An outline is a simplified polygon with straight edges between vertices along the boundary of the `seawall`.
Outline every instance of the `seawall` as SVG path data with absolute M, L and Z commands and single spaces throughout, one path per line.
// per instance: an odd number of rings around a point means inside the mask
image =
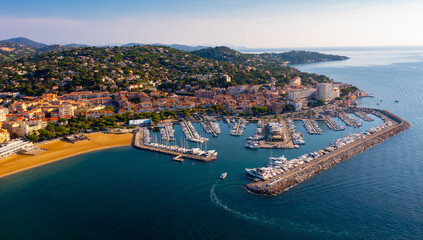
M 397 123 L 364 139 L 360 140 L 321 157 L 310 163 L 299 168 L 275 177 L 267 181 L 263 181 L 247 184 L 246 189 L 254 193 L 265 195 L 273 195 L 278 194 L 334 166 L 339 163 L 348 159 L 382 142 L 404 131 L 410 127 L 410 124 L 406 121 L 391 113 L 383 110 L 376 110 Z

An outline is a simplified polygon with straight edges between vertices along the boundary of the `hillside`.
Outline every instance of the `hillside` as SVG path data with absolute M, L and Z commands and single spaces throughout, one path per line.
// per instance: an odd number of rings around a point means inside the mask
M 37 49 L 41 49 L 48 46 L 48 45 L 41 43 L 33 41 L 27 38 L 21 37 L 17 37 L 19 38 L 13 38 L 0 41 L 1 42 L 9 43 L 13 43 L 20 44 L 26 46 L 30 48 Z
M 152 44 L 134 43 L 129 43 L 121 46 L 121 47 L 125 47 L 140 46 L 150 45 L 157 46 L 164 46 L 169 47 L 180 50 L 189 52 L 199 50 L 206 48 L 208 47 L 206 46 L 192 46 L 177 44 L 162 44 L 158 43 Z
M 222 61 L 230 62 L 240 64 L 250 64 L 257 65 L 269 63 L 282 64 L 288 63 L 293 64 L 313 62 L 330 61 L 335 61 L 348 59 L 348 57 L 335 55 L 321 54 L 323 53 L 304 51 L 292 51 L 281 53 L 272 53 L 250 54 L 241 53 L 237 51 L 223 46 L 218 47 L 202 49 L 201 50 L 193 51 L 192 54 L 202 57 L 215 60 Z
M 0 62 L 2 62 L 6 61 L 23 57 L 31 56 L 35 54 L 36 50 L 27 46 L 15 43 L 9 42 L 0 42 Z
M 124 90 L 131 84 L 142 84 L 144 90 L 153 90 L 157 88 L 170 92 L 184 91 L 192 92 L 196 89 L 212 87 L 224 87 L 240 84 L 265 84 L 272 78 L 276 84 L 283 85 L 290 82 L 291 78 L 299 76 L 306 85 L 316 82 L 330 81 L 326 76 L 304 73 L 294 68 L 271 63 L 259 64 L 240 64 L 227 61 L 219 61 L 203 58 L 190 53 L 168 47 L 149 46 L 143 46 L 103 48 L 96 47 L 74 48 L 37 55 L 3 63 L 0 69 L 0 88 L 4 91 L 17 91 L 29 95 L 40 95 L 54 90 L 60 93 L 75 91 L 77 86 L 85 90 L 103 90 L 112 91 Z M 226 74 L 232 78 L 231 82 L 226 82 L 222 76 Z

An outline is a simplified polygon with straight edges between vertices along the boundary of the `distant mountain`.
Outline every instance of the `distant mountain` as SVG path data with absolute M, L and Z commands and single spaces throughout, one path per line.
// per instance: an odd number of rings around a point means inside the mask
M 17 37 L 19 38 L 13 38 L 0 41 L 1 42 L 6 42 L 19 44 L 35 49 L 41 49 L 48 46 L 48 45 L 42 43 L 36 42 L 27 38 L 21 37 Z
M 90 45 L 82 44 L 73 43 L 69 44 L 65 45 L 65 46 L 72 47 L 92 47 Z
M 167 44 L 155 43 L 151 44 L 137 43 L 130 43 L 122 45 L 122 47 L 130 47 L 138 45 L 141 46 L 149 45 L 158 46 L 165 46 L 180 50 L 189 52 L 198 50 L 203 49 L 208 47 L 206 46 L 192 46 L 176 44 Z
M 231 62 L 237 64 L 249 65 L 254 64 L 276 63 L 279 64 L 295 64 L 313 62 L 332 61 L 336 61 L 348 59 L 348 57 L 321 53 L 317 52 L 303 51 L 292 51 L 280 53 L 266 53 L 256 54 L 242 53 L 224 46 L 203 49 L 190 52 L 193 54 L 201 57 L 220 61 Z

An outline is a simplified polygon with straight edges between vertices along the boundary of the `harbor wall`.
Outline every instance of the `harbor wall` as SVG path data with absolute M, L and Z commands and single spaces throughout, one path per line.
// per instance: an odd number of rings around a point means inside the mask
M 348 159 L 404 131 L 410 127 L 409 123 L 387 111 L 380 110 L 383 114 L 393 120 L 398 124 L 390 127 L 372 135 L 362 140 L 357 141 L 349 146 L 339 149 L 327 155 L 322 156 L 321 159 L 316 159 L 316 164 L 300 169 L 292 174 L 289 174 L 279 181 L 272 183 L 265 181 L 247 184 L 246 189 L 254 193 L 265 195 L 275 195 L 280 193 L 334 166 L 339 163 Z

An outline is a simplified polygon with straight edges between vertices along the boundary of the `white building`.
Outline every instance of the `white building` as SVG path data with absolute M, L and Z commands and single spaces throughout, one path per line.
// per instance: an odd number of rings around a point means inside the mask
M 297 100 L 306 99 L 310 97 L 314 94 L 316 90 L 312 88 L 308 88 L 299 90 L 288 91 L 288 100 L 297 101 Z
M 333 100 L 335 98 L 340 96 L 340 92 L 338 88 L 333 86 L 333 84 L 331 83 L 321 83 L 317 85 L 317 99 L 319 99 L 325 101 L 325 102 Z
M 63 104 L 59 106 L 59 117 L 61 118 L 66 116 L 70 116 L 70 117 L 74 116 L 74 107 L 70 104 Z
M 9 112 L 10 111 L 6 108 L 2 107 L 0 107 L 0 122 L 6 121 L 7 119 L 7 115 Z
M 3 158 L 13 155 L 23 150 L 29 150 L 35 148 L 33 144 L 31 142 L 20 140 L 14 140 L 4 144 L 2 144 L 0 148 L 0 159 Z

